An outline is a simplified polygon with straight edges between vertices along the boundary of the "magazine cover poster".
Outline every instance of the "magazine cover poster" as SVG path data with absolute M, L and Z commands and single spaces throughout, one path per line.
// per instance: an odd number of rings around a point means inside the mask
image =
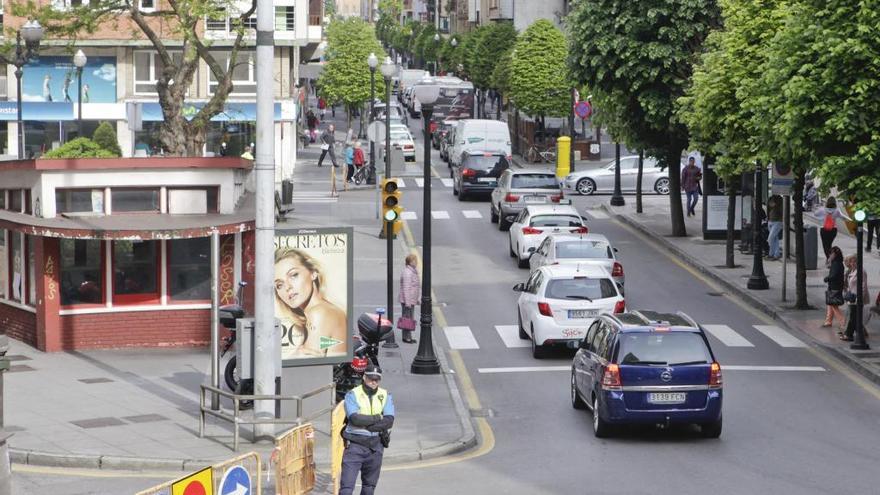
M 283 367 L 338 363 L 350 360 L 352 355 L 352 329 L 353 269 L 353 228 L 319 228 L 309 229 L 275 230 L 274 291 L 275 315 L 281 325 L 281 350 Z

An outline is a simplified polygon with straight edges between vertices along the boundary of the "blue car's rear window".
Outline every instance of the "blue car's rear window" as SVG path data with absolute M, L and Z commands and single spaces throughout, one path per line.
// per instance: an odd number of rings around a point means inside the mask
M 702 337 L 698 334 L 690 332 L 640 332 L 638 333 L 624 333 L 620 335 L 619 342 L 618 363 L 628 365 L 636 365 L 643 364 L 672 366 L 676 365 L 710 363 L 711 355 Z

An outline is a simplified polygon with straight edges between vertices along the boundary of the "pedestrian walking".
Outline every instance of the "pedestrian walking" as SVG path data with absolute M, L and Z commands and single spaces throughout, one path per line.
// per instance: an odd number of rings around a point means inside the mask
M 682 171 L 681 178 L 682 190 L 686 192 L 687 198 L 687 216 L 695 216 L 695 206 L 697 205 L 701 191 L 700 183 L 702 176 L 700 169 L 696 166 L 694 157 L 689 157 L 687 166 Z
M 837 202 L 834 196 L 829 196 L 826 201 L 825 207 L 816 212 L 815 216 L 823 222 L 819 233 L 822 242 L 823 248 L 826 258 L 830 255 L 831 248 L 838 232 L 837 227 L 837 220 L 843 216 L 838 207 Z
M 352 176 L 354 172 L 354 150 L 353 143 L 347 141 L 345 151 L 346 174 L 345 177 L 345 188 L 347 191 L 347 186 L 350 181 Z
M 843 261 L 843 254 L 839 247 L 833 245 L 826 264 L 829 270 L 828 274 L 824 279 L 827 285 L 826 296 L 826 315 L 822 327 L 832 327 L 835 315 L 840 323 L 840 328 L 845 328 L 846 324 L 846 320 L 840 307 L 844 304 L 843 291 L 845 284 L 844 276 L 845 272 Z
M 345 448 L 343 453 L 339 495 L 352 495 L 358 475 L 361 474 L 361 495 L 370 495 L 374 494 L 381 470 L 384 449 L 388 447 L 390 440 L 390 433 L 395 417 L 395 410 L 391 394 L 379 386 L 382 376 L 382 369 L 375 365 L 368 365 L 364 373 L 362 385 L 354 388 L 347 393 L 344 400 L 346 419 L 346 425 L 342 432 Z
M 416 343 L 416 340 L 412 338 L 412 334 L 415 329 L 416 323 L 414 316 L 414 306 L 419 303 L 420 295 L 420 279 L 417 268 L 417 258 L 414 254 L 410 254 L 405 259 L 405 264 L 400 277 L 400 282 L 399 301 L 402 307 L 401 316 L 398 321 L 398 327 L 402 332 L 402 341 L 405 343 Z
M 320 115 L 321 120 L 325 120 L 326 108 L 326 102 L 323 97 L 319 97 L 318 102 L 318 107 Z
M 854 320 L 855 312 L 862 311 L 862 319 L 863 331 L 866 339 L 868 336 L 867 329 L 863 327 L 865 322 L 864 313 L 864 307 L 870 299 L 868 287 L 867 273 L 862 269 L 862 303 L 860 307 L 857 303 L 858 278 L 857 259 L 856 255 L 850 255 L 845 258 L 844 264 L 847 269 L 845 276 L 845 280 L 847 284 L 844 298 L 848 304 L 847 323 L 845 333 L 839 334 L 842 341 L 852 341 L 855 330 Z
M 360 170 L 365 163 L 365 158 L 361 142 L 356 140 L 353 145 L 352 167 L 349 172 L 348 180 L 353 182 L 353 177 L 356 170 Z
M 773 195 L 768 200 L 768 226 L 769 232 L 767 241 L 769 245 L 768 259 L 773 260 L 779 260 L 782 256 L 780 240 L 780 236 L 783 228 L 783 198 L 779 195 Z
M 880 217 L 872 215 L 868 217 L 867 224 L 867 241 L 865 247 L 865 251 L 870 253 L 871 251 L 872 242 L 876 232 L 877 248 L 880 252 Z
M 334 167 L 338 167 L 335 152 L 335 126 L 331 123 L 323 133 L 322 133 L 320 138 L 322 151 L 318 161 L 318 167 L 321 167 L 324 159 L 328 154 Z

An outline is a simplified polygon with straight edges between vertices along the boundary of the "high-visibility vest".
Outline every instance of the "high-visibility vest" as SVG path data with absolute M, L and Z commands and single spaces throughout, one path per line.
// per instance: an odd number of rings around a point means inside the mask
M 365 415 L 377 415 L 382 414 L 388 395 L 387 390 L 380 388 L 371 396 L 366 393 L 363 386 L 358 386 L 351 391 L 355 396 L 358 406 L 358 413 Z M 350 433 L 371 436 L 378 436 L 378 433 L 369 431 L 363 428 L 355 427 L 349 423 L 345 429 Z

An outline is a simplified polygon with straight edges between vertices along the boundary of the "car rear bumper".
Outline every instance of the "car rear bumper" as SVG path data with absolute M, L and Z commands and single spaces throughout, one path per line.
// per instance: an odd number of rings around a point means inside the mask
M 624 424 L 688 423 L 706 423 L 716 421 L 721 418 L 723 390 L 709 390 L 706 406 L 700 409 L 677 409 L 672 406 L 666 409 L 638 410 L 627 409 L 624 400 L 624 395 L 628 392 L 618 391 L 602 391 L 603 401 L 600 408 L 603 419 L 611 423 Z
M 462 182 L 460 185 L 460 190 L 467 193 L 487 193 L 491 194 L 495 190 L 496 186 L 494 185 L 474 183 L 468 183 Z
M 566 324 L 558 324 L 554 318 L 541 316 L 536 316 L 534 323 L 535 340 L 538 345 L 553 346 L 564 346 L 570 348 L 576 348 L 585 335 L 589 327 L 593 323 L 594 318 L 586 318 L 576 323 Z

